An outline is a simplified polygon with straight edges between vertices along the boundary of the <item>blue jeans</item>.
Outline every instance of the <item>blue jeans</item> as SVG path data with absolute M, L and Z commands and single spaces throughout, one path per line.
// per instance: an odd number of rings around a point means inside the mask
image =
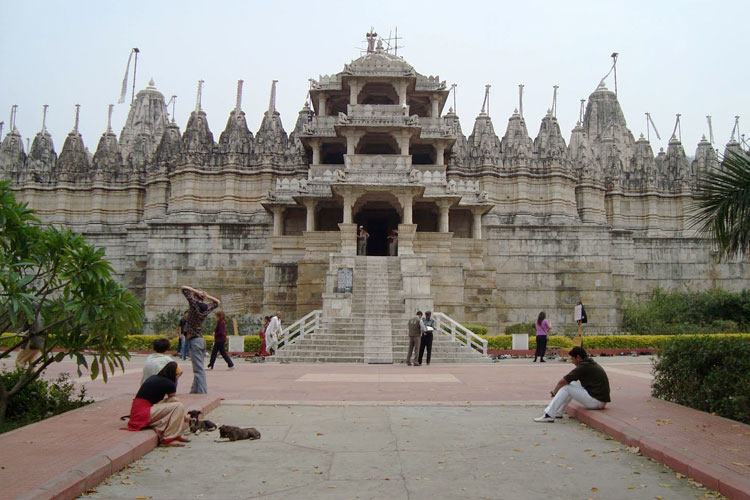
M 187 359 L 190 353 L 189 352 L 189 344 L 184 335 L 181 335 L 180 338 L 180 349 L 178 353 L 183 360 Z
M 207 394 L 207 384 L 204 361 L 206 347 L 205 340 L 201 337 L 194 337 L 188 341 L 191 356 L 192 366 L 194 377 L 190 393 L 193 394 Z

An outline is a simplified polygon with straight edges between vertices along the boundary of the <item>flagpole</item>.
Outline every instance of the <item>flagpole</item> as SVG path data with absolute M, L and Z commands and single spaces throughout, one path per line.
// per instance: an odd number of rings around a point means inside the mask
M 131 106 L 134 101 L 134 96 L 136 81 L 137 62 L 139 50 L 138 48 L 133 48 L 133 52 L 135 53 L 134 72 L 133 80 L 132 85 Z

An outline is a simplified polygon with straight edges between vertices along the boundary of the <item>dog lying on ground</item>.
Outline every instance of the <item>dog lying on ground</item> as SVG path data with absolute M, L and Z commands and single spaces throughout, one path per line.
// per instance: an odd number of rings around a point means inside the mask
M 247 439 L 252 440 L 260 439 L 261 435 L 259 431 L 253 427 L 249 428 L 243 428 L 227 425 L 223 425 L 219 427 L 220 439 L 226 438 L 230 441 L 234 441 Z
M 201 420 L 199 416 L 203 413 L 199 410 L 193 410 L 188 412 L 189 418 L 189 428 L 191 433 L 198 434 L 203 431 L 213 431 L 218 427 L 214 423 L 209 420 Z

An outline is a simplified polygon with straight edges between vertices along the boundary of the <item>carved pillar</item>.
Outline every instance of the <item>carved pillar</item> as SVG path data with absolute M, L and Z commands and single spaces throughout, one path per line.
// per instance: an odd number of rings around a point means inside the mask
M 432 95 L 431 98 L 431 117 L 435 118 L 438 117 L 439 109 L 439 100 L 437 95 Z
M 478 209 L 472 209 L 473 217 L 473 222 L 472 235 L 473 239 L 478 240 L 482 239 L 482 223 L 481 225 L 482 210 Z
M 444 159 L 445 145 L 441 143 L 435 146 L 437 154 L 436 157 L 436 165 L 440 165 L 440 166 L 444 165 Z
M 318 116 L 322 117 L 327 116 L 326 106 L 327 104 L 327 95 L 322 93 L 319 97 Z
M 353 219 L 352 214 L 352 209 L 354 201 L 352 193 L 348 191 L 343 194 L 343 224 L 351 224 Z
M 315 231 L 315 200 L 311 199 L 305 199 L 304 202 L 306 209 L 306 231 L 309 232 Z
M 347 256 L 356 256 L 357 232 L 357 225 L 352 223 L 338 223 L 341 241 L 341 254 Z
M 449 232 L 449 209 L 453 202 L 446 200 L 438 200 L 437 203 L 440 212 L 439 217 L 439 232 Z
M 312 164 L 315 165 L 319 165 L 320 163 L 320 147 L 321 145 L 319 140 L 311 140 L 310 142 L 312 149 Z
M 272 208 L 273 214 L 273 236 L 281 236 L 283 233 L 283 215 L 285 210 L 284 207 L 279 206 L 275 206 Z
M 397 90 L 399 97 L 399 105 L 403 107 L 404 106 L 406 105 L 407 91 L 407 85 L 408 85 L 406 81 L 400 81 Z
M 359 89 L 359 82 L 355 80 L 349 80 L 350 90 L 350 94 L 349 105 L 356 105 L 358 97 Z
M 346 134 L 347 146 L 347 155 L 352 155 L 356 154 L 356 147 L 360 139 L 364 136 L 364 132 L 360 131 L 350 132 Z
M 412 215 L 413 209 L 413 201 L 411 193 L 406 195 L 402 195 L 398 198 L 400 203 L 403 208 L 403 213 L 402 220 L 403 224 L 407 224 L 409 225 L 413 223 Z
M 409 146 L 410 142 L 411 134 L 407 132 L 395 133 L 395 137 L 399 146 L 401 155 L 405 156 L 409 155 Z

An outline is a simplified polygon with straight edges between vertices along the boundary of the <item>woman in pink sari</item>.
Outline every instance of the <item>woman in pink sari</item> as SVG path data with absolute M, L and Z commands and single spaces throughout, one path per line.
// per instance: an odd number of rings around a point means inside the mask
M 261 340 L 261 344 L 255 356 L 265 357 L 270 356 L 266 349 L 265 332 L 267 328 L 270 321 L 270 317 L 265 315 L 265 322 L 262 329 L 259 333 Z

